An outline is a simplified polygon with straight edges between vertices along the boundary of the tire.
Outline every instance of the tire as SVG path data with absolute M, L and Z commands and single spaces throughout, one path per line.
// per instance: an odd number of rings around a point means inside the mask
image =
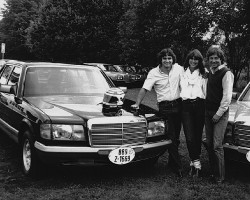
M 39 173 L 38 172 L 40 162 L 39 161 L 36 154 L 34 146 L 34 141 L 32 138 L 30 131 L 26 130 L 24 133 L 21 144 L 21 155 L 22 169 L 24 174 L 29 177 L 36 178 L 37 178 Z

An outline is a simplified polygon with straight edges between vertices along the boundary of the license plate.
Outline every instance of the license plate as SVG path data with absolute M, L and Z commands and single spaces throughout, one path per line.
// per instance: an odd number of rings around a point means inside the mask
M 128 147 L 121 147 L 116 149 L 115 149 L 110 152 L 109 155 L 109 160 L 113 163 L 119 165 L 121 165 L 126 164 L 130 162 L 134 159 L 135 155 L 135 151 L 132 148 Z
M 248 151 L 246 155 L 247 160 L 250 162 L 250 151 Z

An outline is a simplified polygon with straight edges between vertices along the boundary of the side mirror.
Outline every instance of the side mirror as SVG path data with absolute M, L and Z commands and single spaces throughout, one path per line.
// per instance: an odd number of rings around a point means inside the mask
M 0 92 L 2 92 L 16 95 L 17 87 L 16 85 L 8 85 L 0 84 Z
M 237 100 L 239 96 L 239 93 L 237 92 L 233 92 L 232 96 L 232 100 L 233 99 Z

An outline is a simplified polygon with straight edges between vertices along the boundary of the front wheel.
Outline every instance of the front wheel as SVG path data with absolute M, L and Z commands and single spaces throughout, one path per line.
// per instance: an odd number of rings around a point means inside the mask
M 32 177 L 36 177 L 38 173 L 37 174 L 39 164 L 38 163 L 38 159 L 35 152 L 34 144 L 34 140 L 33 140 L 30 132 L 26 130 L 23 136 L 21 145 L 22 153 L 22 165 L 23 173 L 28 176 Z

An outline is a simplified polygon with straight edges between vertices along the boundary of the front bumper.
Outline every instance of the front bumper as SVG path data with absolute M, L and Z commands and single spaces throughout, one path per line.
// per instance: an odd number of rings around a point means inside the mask
M 39 142 L 35 142 L 34 146 L 35 146 L 38 157 L 45 163 L 57 163 L 65 165 L 99 165 L 112 164 L 108 158 L 109 153 L 117 147 L 109 148 L 103 148 L 81 147 L 75 147 L 53 146 L 46 146 Z M 132 162 L 136 162 L 145 160 L 157 157 L 163 154 L 166 150 L 171 141 L 166 140 L 155 143 L 149 143 L 141 145 L 134 145 L 128 146 L 134 149 L 135 153 L 135 157 Z
M 237 146 L 227 143 L 226 143 L 222 146 L 224 147 L 225 155 L 225 156 L 227 159 L 241 162 L 245 163 L 249 163 L 249 162 L 246 157 L 246 155 L 250 150 L 250 148 L 245 147 Z

